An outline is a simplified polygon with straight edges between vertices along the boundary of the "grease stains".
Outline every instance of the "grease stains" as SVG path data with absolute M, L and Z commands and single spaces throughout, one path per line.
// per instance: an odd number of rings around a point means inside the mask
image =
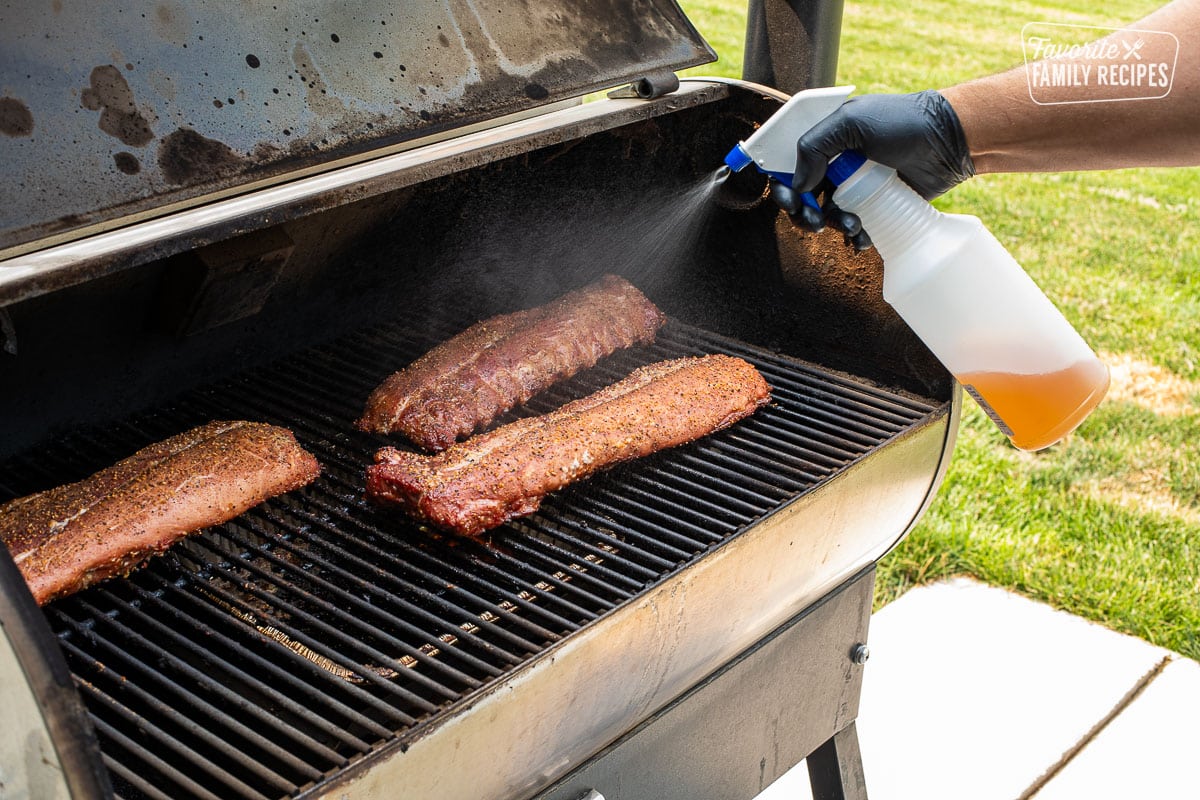
M 210 179 L 226 175 L 236 170 L 243 163 L 243 158 L 223 142 L 205 137 L 191 128 L 181 127 L 163 139 L 158 152 L 158 164 L 166 181 L 176 185 L 181 185 L 202 179 Z
M 524 88 L 524 94 L 529 98 L 535 100 L 542 100 L 548 98 L 550 93 L 548 89 L 541 84 L 534 82 L 529 82 Z
M 118 170 L 127 175 L 133 175 L 139 173 L 141 169 L 141 164 L 137 157 L 128 152 L 123 151 L 114 154 L 114 163 Z
M 24 137 L 31 136 L 34 128 L 34 118 L 25 103 L 15 97 L 1 97 L 0 102 L 0 133 L 12 137 Z
M 118 68 L 112 65 L 103 65 L 93 69 L 90 76 L 90 86 L 82 91 L 81 105 L 88 110 L 100 111 L 99 128 L 128 146 L 143 147 L 154 138 L 149 122 L 137 108 L 132 91 Z

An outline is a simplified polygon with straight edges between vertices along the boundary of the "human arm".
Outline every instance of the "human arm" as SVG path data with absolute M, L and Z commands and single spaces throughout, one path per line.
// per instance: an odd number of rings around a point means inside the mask
M 1140 55 L 1143 63 L 1167 63 L 1173 66 L 1173 82 L 1166 96 L 1154 100 L 1039 104 L 1032 99 L 1025 66 L 940 90 L 957 114 L 977 173 L 1069 171 L 1200 164 L 1200 0 L 1176 0 L 1129 27 L 1139 30 L 1171 32 L 1178 41 L 1178 61 L 1171 37 L 1149 37 Z M 1098 88 L 1096 100 L 1107 99 Z
M 1173 83 L 1167 97 L 1154 100 L 1115 102 L 1082 102 L 1046 105 L 1034 102 L 1024 66 L 940 90 L 906 95 L 865 95 L 851 100 L 799 139 L 795 187 L 809 191 L 822 181 L 828 160 L 845 149 L 858 149 L 867 157 L 893 167 L 928 200 L 976 173 L 1100 169 L 1145 166 L 1174 166 L 1200 163 L 1200 0 L 1177 0 L 1129 27 L 1173 33 L 1179 43 Z M 1174 48 L 1168 37 L 1152 37 L 1143 58 L 1174 61 Z M 1154 51 L 1170 45 L 1171 53 Z

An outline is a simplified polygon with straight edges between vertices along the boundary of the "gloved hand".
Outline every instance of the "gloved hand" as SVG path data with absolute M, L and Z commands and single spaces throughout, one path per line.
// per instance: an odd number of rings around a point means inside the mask
M 802 136 L 797 143 L 797 165 L 792 188 L 797 192 L 821 190 L 829 160 L 847 149 L 857 150 L 869 159 L 896 169 L 900 177 L 927 200 L 934 198 L 975 174 L 966 139 L 956 113 L 945 98 L 937 91 L 898 95 L 876 94 L 852 98 Z M 871 246 L 856 217 L 837 208 L 827 199 L 823 207 L 823 219 L 843 230 L 859 250 Z M 793 215 L 793 221 L 810 230 L 819 230 L 821 226 L 813 226 L 816 214 Z M 785 193 L 772 188 L 772 195 L 778 203 Z M 825 194 L 828 199 L 833 194 L 826 180 Z
M 873 244 L 863 228 L 858 217 L 837 207 L 831 200 L 832 186 L 827 186 L 816 196 L 824 201 L 818 209 L 801 201 L 801 193 L 778 181 L 771 180 L 769 190 L 771 199 L 781 208 L 788 213 L 794 224 L 815 233 L 821 231 L 827 223 L 843 232 L 847 243 L 859 251 L 869 249 Z
M 847 149 L 857 150 L 869 159 L 896 169 L 900 177 L 927 200 L 933 199 L 975 174 L 966 139 L 957 115 L 946 99 L 937 91 L 928 90 L 902 95 L 868 95 L 852 98 L 802 136 L 797 143 L 797 162 L 793 185 L 798 191 L 812 191 L 823 179 L 829 160 Z

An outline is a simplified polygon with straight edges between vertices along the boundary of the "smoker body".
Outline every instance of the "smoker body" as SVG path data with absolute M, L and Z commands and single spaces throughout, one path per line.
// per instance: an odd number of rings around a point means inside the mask
M 781 99 L 770 89 L 730 81 L 688 81 L 665 96 L 570 104 L 566 87 L 488 107 L 504 119 L 481 128 L 420 127 L 334 143 L 174 185 L 153 197 L 114 197 L 92 218 L 56 206 L 40 222 L 10 227 L 0 274 L 7 353 L 0 355 L 1 485 L 5 499 L 76 479 L 193 422 L 235 414 L 289 425 L 327 468 L 319 484 L 189 540 L 133 574 L 37 609 L 5 554 L 0 609 L 11 650 L 0 655 L 15 701 L 5 769 L 52 796 L 396 797 L 567 797 L 604 769 L 632 769 L 621 744 L 654 729 L 709 736 L 695 714 L 715 697 L 749 709 L 753 686 L 721 676 L 759 668 L 793 681 L 782 665 L 813 665 L 819 701 L 779 717 L 803 730 L 758 777 L 765 784 L 818 744 L 852 729 L 861 670 L 852 649 L 864 641 L 872 565 L 906 533 L 933 496 L 952 451 L 960 398 L 952 380 L 880 298 L 878 261 L 849 251 L 836 236 L 801 234 L 766 202 L 738 212 L 704 204 L 698 217 L 661 223 Z M 616 358 L 562 390 L 585 393 L 646 360 L 715 350 L 744 355 L 765 371 L 776 399 L 760 416 L 704 442 L 610 471 L 550 499 L 543 510 L 480 541 L 455 541 L 363 503 L 360 471 L 383 439 L 353 432 L 348 424 L 374 382 L 477 319 L 543 302 L 611 270 L 633 281 L 672 318 L 655 349 Z M 285 643 L 299 642 L 360 680 L 353 683 Z M 452 122 L 475 126 L 485 113 L 474 107 Z M 555 394 L 519 413 L 539 413 L 562 400 Z M 745 748 L 727 750 L 744 776 Z M 626 64 L 607 78 L 643 74 Z M 721 691 L 740 683 L 742 701 Z M 700 775 L 692 763 L 669 768 Z

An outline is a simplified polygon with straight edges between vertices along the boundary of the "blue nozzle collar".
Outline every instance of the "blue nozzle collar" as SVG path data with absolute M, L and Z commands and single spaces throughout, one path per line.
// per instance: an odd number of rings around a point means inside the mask
M 859 169 L 867 160 L 862 154 L 854 150 L 847 150 L 829 162 L 826 175 L 833 183 L 839 186 Z
M 724 162 L 734 172 L 739 172 L 746 167 L 753 163 L 753 159 L 745 149 L 742 143 L 738 143 L 725 157 Z

